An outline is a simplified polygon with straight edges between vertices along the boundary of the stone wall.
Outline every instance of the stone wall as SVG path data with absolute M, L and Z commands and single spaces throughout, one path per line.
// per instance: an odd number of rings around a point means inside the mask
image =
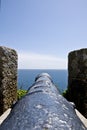
M 87 49 L 80 49 L 82 50 L 77 50 L 70 53 L 69 52 L 68 61 L 68 92 L 67 96 L 69 100 L 74 102 L 78 110 L 87 118 Z
M 10 107 L 11 107 L 12 103 L 16 100 L 17 100 L 17 54 L 15 50 L 0 46 L 0 115 L 6 110 Z

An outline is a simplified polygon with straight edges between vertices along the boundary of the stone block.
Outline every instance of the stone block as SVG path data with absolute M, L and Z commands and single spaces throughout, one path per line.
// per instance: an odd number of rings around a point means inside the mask
M 16 51 L 12 49 L 6 47 L 0 46 L 0 115 L 10 107 L 11 107 L 12 103 L 16 100 L 17 100 L 17 61 L 18 57 Z
M 69 53 L 68 60 L 68 98 L 69 100 L 74 102 L 78 110 L 87 118 L 87 49 L 80 49 L 82 50 L 77 50 Z

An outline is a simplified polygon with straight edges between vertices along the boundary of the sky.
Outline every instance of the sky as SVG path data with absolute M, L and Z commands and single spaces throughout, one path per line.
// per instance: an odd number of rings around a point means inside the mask
M 87 0 L 0 0 L 0 46 L 5 46 L 16 50 L 18 54 L 18 68 L 21 69 L 67 69 L 68 67 L 68 56 L 69 52 L 83 48 L 87 48 Z

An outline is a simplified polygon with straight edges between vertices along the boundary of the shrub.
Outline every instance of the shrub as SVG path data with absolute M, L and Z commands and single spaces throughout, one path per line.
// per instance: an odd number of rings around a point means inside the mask
M 17 98 L 18 100 L 27 94 L 27 90 L 26 90 L 21 89 L 17 90 Z

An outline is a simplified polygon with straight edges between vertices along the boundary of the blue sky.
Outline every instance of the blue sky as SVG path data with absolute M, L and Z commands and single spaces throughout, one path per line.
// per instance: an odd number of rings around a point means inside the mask
M 71 51 L 76 50 L 82 48 L 87 48 L 87 0 L 1 0 L 0 19 L 0 45 L 2 46 L 6 46 L 17 50 L 19 58 L 18 61 L 18 67 L 22 69 L 24 68 L 27 69 L 36 69 L 34 68 L 41 69 L 66 69 L 67 67 L 67 61 L 68 53 Z

